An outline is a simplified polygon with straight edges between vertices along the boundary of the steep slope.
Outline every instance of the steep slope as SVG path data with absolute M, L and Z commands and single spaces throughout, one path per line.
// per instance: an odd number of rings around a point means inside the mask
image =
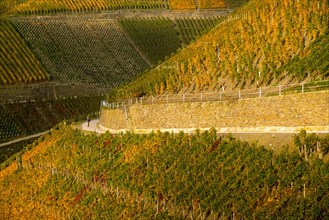
M 52 19 L 45 18 L 37 20 L 29 19 L 16 19 L 12 20 L 13 25 L 24 38 L 43 64 L 51 74 L 53 80 L 68 84 L 75 83 L 83 83 L 94 84 L 113 88 L 126 82 L 133 77 L 142 72 L 148 67 L 147 63 L 143 60 L 127 39 L 122 33 L 120 28 L 114 20 L 101 19 L 97 20 L 76 19 L 72 20 Z
M 177 18 L 153 17 L 151 18 L 132 18 L 120 19 L 119 22 L 122 27 L 138 46 L 143 53 L 153 65 L 165 60 L 168 57 L 175 53 L 181 47 L 189 44 L 194 40 L 210 30 L 217 24 L 218 24 L 220 19 L 216 17 L 204 18 Z
M 0 39 L 1 37 L 0 46 L 0 85 L 12 84 L 19 83 L 28 83 L 40 81 L 44 81 L 49 79 L 49 75 L 45 69 L 30 49 L 24 40 L 17 32 L 14 28 L 8 21 L 0 19 Z
M 0 3 L 0 11 L 3 14 L 15 15 L 20 14 L 26 15 L 37 14 L 66 13 L 96 12 L 100 11 L 119 10 L 184 10 L 213 9 L 232 8 L 236 8 L 250 0 L 138 0 L 134 1 L 118 0 L 115 1 L 111 0 L 65 0 L 61 1 L 55 0 L 2 0 Z
M 328 23 L 329 13 L 328 2 L 324 0 L 316 1 L 301 0 L 287 1 L 266 0 L 260 2 L 255 0 L 247 4 L 231 15 L 211 32 L 164 63 L 144 75 L 129 85 L 117 91 L 120 97 L 124 97 L 150 93 L 157 94 L 162 93 L 156 88 L 165 88 L 161 91 L 175 92 L 187 90 L 215 90 L 224 86 L 229 89 L 236 87 L 255 87 L 267 85 L 273 81 L 277 82 L 284 78 L 303 80 L 306 75 L 312 78 L 328 78 L 328 65 L 319 65 L 309 68 L 307 63 L 299 65 L 307 65 L 307 69 L 296 71 L 290 68 L 292 64 L 287 64 L 299 58 L 304 62 L 314 57 L 320 56 L 326 58 L 316 50 L 317 45 L 328 45 L 325 34 L 328 29 Z M 317 38 L 321 43 L 316 43 Z
M 44 1 L 36 0 L 25 0 L 27 1 L 22 1 L 10 10 L 10 13 L 17 14 L 42 14 L 46 13 L 69 12 L 96 11 L 110 10 L 129 9 L 168 9 L 168 4 L 167 0 L 164 1 L 160 0 L 145 0 L 131 1 L 119 0 L 115 1 L 111 0 L 80 0 L 76 1 L 68 0 L 61 1 L 55 0 L 42 0 Z
M 313 135 L 307 136 L 303 134 L 296 138 L 296 151 L 275 154 L 261 146 L 238 141 L 229 136 L 224 138 L 217 138 L 215 130 L 190 136 L 186 134 L 153 133 L 148 135 L 127 134 L 114 136 L 108 133 L 100 136 L 94 135 L 84 135 L 68 126 L 63 125 L 53 130 L 50 136 L 40 140 L 35 148 L 18 157 L 17 161 L 0 172 L 0 214 L 4 219 L 13 218 L 34 219 L 40 217 L 50 219 L 188 219 L 192 218 L 213 219 L 219 217 L 241 219 L 323 219 L 329 214 L 327 205 L 329 201 L 328 174 L 329 165 L 319 158 L 316 142 L 320 142 L 323 156 L 328 150 L 328 139 L 321 139 Z M 309 162 L 303 159 L 304 147 Z
M 30 135 L 50 129 L 57 124 L 64 120 L 86 120 L 87 115 L 94 117 L 98 115 L 99 105 L 104 96 L 83 96 L 79 97 L 73 97 L 58 99 L 41 100 L 17 103 L 0 104 L 0 142 L 8 141 L 18 136 Z
M 32 57 L 37 57 L 51 75 L 51 80 L 67 84 L 91 84 L 106 87 L 115 88 L 128 82 L 147 69 L 172 55 L 180 48 L 190 43 L 214 27 L 219 21 L 219 17 L 191 18 L 173 18 L 163 17 L 112 19 L 98 19 L 67 16 L 67 19 L 43 17 L 38 19 L 24 18 L 13 18 L 6 22 L 15 28 L 24 39 L 33 52 Z M 15 52 L 7 51 L 3 54 L 9 57 L 21 52 L 19 47 Z M 5 62 L 0 68 L 10 70 L 10 62 Z M 8 84 L 8 76 L 1 77 L 6 81 L 2 84 Z M 31 66 L 23 60 L 20 65 Z M 18 74 L 9 72 L 14 78 Z M 15 80 L 10 83 L 15 83 L 19 80 Z

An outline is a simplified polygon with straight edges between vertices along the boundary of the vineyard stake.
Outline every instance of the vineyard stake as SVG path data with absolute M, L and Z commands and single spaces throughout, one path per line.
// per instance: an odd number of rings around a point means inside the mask
M 259 97 L 262 97 L 262 89 L 260 87 L 259 92 Z

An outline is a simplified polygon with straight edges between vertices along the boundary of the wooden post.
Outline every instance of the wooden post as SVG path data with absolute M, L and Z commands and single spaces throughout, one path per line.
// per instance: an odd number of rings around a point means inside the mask
M 259 97 L 262 97 L 262 89 L 260 87 L 259 92 Z
M 156 214 L 160 213 L 159 212 L 159 201 L 157 199 L 156 204 L 156 210 L 157 208 Z

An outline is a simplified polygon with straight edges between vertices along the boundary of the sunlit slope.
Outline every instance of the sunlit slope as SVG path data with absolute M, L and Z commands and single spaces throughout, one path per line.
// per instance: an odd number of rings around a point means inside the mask
M 236 84 L 243 86 L 255 86 L 264 85 L 287 77 L 291 78 L 302 79 L 306 76 L 320 78 L 328 78 L 327 66 L 320 65 L 296 70 L 287 64 L 297 59 L 307 61 L 309 56 L 316 57 L 321 55 L 322 50 L 316 50 L 317 45 L 321 44 L 326 48 L 328 44 L 327 40 L 323 40 L 319 43 L 314 43 L 318 39 L 326 39 L 328 27 L 328 2 L 324 0 L 316 1 L 301 0 L 297 1 L 278 1 L 272 0 L 254 1 L 249 3 L 228 17 L 227 20 L 218 25 L 215 29 L 192 45 L 186 48 L 164 63 L 121 90 L 121 96 L 132 96 L 137 94 L 150 93 L 158 94 L 162 91 L 176 92 L 187 89 L 194 90 L 214 90 L 223 86 L 231 86 L 224 83 L 223 78 L 230 79 L 232 86 Z M 159 88 L 164 88 L 160 92 Z M 305 63 L 300 65 L 309 65 Z
M 307 146 L 307 162 L 304 156 L 302 147 L 291 153 L 285 152 L 278 154 L 259 146 L 241 142 L 229 137 L 217 139 L 215 131 L 195 135 L 158 133 L 142 136 L 129 133 L 115 136 L 108 133 L 100 136 L 82 134 L 65 125 L 58 129 L 53 129 L 51 135 L 44 140 L 40 139 L 38 145 L 0 173 L 0 215 L 6 219 L 33 219 L 41 217 L 48 219 L 185 219 L 195 218 L 214 219 L 220 216 L 241 219 L 324 219 L 328 214 L 329 191 L 328 184 L 328 163 L 324 163 L 316 149 L 316 141 L 320 141 L 324 155 L 327 141 L 313 136 L 303 137 L 305 141 L 303 146 Z M 299 138 L 296 143 L 301 143 Z
M 41 64 L 23 39 L 9 22 L 5 20 L 0 20 L 0 81 L 0 85 L 14 84 L 19 83 L 28 83 L 49 80 L 49 75 L 45 69 Z

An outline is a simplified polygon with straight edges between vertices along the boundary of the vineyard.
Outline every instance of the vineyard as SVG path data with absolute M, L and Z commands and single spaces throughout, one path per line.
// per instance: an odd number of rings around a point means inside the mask
M 8 138 L 9 140 L 10 138 L 12 139 L 22 134 L 22 129 L 19 124 L 12 116 L 10 112 L 8 112 L 4 106 L 0 105 L 0 121 L 1 125 L 0 129 L 0 143 L 2 142 L 1 140 Z
M 120 21 L 121 26 L 122 26 L 134 41 L 147 57 L 150 62 L 154 64 L 162 60 L 173 53 L 181 46 L 180 41 L 174 28 L 172 23 L 169 19 L 163 18 L 154 18 L 146 19 L 140 18 L 142 19 L 125 19 Z
M 237 88 L 255 88 L 268 85 L 272 83 L 276 84 L 284 79 L 300 81 L 306 79 L 328 79 L 328 61 L 327 57 L 328 37 L 328 19 L 329 9 L 327 1 L 312 1 L 302 0 L 277 2 L 273 0 L 260 1 L 253 1 L 234 12 L 209 33 L 202 37 L 193 44 L 185 48 L 162 64 L 142 76 L 130 84 L 116 91 L 118 97 L 138 96 L 140 94 L 148 94 L 175 93 L 186 90 L 193 91 L 212 91 L 220 88 L 223 83 L 227 82 L 226 88 L 230 89 Z
M 216 0 L 188 0 L 184 1 L 176 0 L 170 0 L 169 3 L 171 9 L 178 10 L 185 10 L 204 9 L 214 9 L 230 7 L 232 6 L 232 2 L 234 2 L 235 1 Z
M 168 9 L 168 4 L 167 0 L 147 0 L 131 1 L 119 0 L 115 1 L 109 0 L 77 0 L 79 1 L 67 0 L 62 1 L 54 0 L 45 0 L 41 1 L 33 0 L 29 0 L 19 4 L 16 3 L 16 6 L 9 12 L 16 14 L 42 14 L 46 13 L 69 12 L 96 11 L 120 10 L 121 9 Z
M 182 18 L 172 19 L 161 17 L 151 18 L 128 18 L 117 21 L 109 19 L 51 19 L 47 18 L 41 19 L 32 19 L 16 18 L 3 22 L 3 26 L 12 31 L 10 36 L 3 30 L 5 41 L 2 56 L 6 56 L 1 66 L 2 71 L 0 76 L 4 85 L 19 83 L 25 83 L 51 79 L 53 81 L 66 84 L 88 84 L 104 87 L 115 88 L 128 82 L 147 69 L 150 65 L 154 65 L 173 55 L 178 49 L 198 38 L 213 28 L 219 22 L 219 18 Z M 12 35 L 20 40 L 13 41 Z
M 9 22 L 4 20 L 0 20 L 0 35 L 1 39 L 0 44 L 1 55 L 0 64 L 0 85 L 12 84 L 19 83 L 29 83 L 39 81 L 44 81 L 49 79 L 49 75 L 40 63 L 36 57 L 26 44 L 24 40 L 15 30 L 13 26 Z
M 212 130 L 190 136 L 183 133 L 175 134 L 158 132 L 147 135 L 138 135 L 131 133 L 114 136 L 108 133 L 100 136 L 83 134 L 79 131 L 63 124 L 52 131 L 51 135 L 39 140 L 34 148 L 21 156 L 17 154 L 17 160 L 5 169 L 0 172 L 0 193 L 1 215 L 5 218 L 33 218 L 40 216 L 53 219 L 64 218 L 123 219 L 215 219 L 219 218 L 226 219 L 324 219 L 329 215 L 327 205 L 329 201 L 328 174 L 328 165 L 322 158 L 327 158 L 329 136 L 321 138 L 315 135 L 308 135 L 304 132 L 295 138 L 295 148 L 290 150 L 283 148 L 282 153 L 275 153 L 259 145 L 238 141 L 230 136 L 220 137 Z
M 161 17 L 153 17 L 151 18 L 144 18 L 130 19 L 128 18 L 120 20 L 120 23 L 123 29 L 124 29 L 143 52 L 152 64 L 156 64 L 160 61 L 162 61 L 174 54 L 178 49 L 185 45 L 187 45 L 213 28 L 219 22 L 219 18 L 182 18 L 172 19 Z
M 13 15 L 33 15 L 37 14 L 40 15 L 60 13 L 102 12 L 107 12 L 117 10 L 188 10 L 211 9 L 236 8 L 249 1 L 250 0 L 138 0 L 134 1 L 120 0 L 113 1 L 113 0 L 65 0 L 63 1 L 53 0 L 3 0 L 0 3 L 0 12 Z
M 75 129 L 70 122 L 98 117 L 101 100 L 105 99 L 104 95 L 81 96 L 81 93 L 98 94 L 105 90 L 112 90 L 107 99 L 114 102 L 123 99 L 142 103 L 201 102 L 219 100 L 227 100 L 229 110 L 231 100 L 311 91 L 328 88 L 329 68 L 329 29 L 329 6 L 327 0 L 250 0 L 115 0 L 0 0 L 0 143 L 16 138 L 49 130 L 32 144 L 23 142 L 15 146 L 0 147 L 0 219 L 248 219 L 327 219 L 329 215 L 329 135 L 307 134 L 304 129 L 296 136 L 291 146 L 282 146 L 274 152 L 271 147 L 262 146 L 257 142 L 250 143 L 237 140 L 230 135 L 219 134 L 214 128 L 204 132 L 197 130 L 192 134 L 160 132 L 140 135 L 129 132 L 115 135 L 108 132 L 104 134 L 88 133 Z M 114 18 L 122 10 L 141 13 L 160 11 L 187 10 L 187 16 L 131 16 Z M 190 17 L 204 9 L 229 10 L 245 4 L 225 18 L 209 17 Z M 213 111 L 208 115 L 197 113 L 201 120 L 207 117 L 213 120 Z M 289 117 L 302 121 L 290 108 Z M 119 109 L 120 103 L 108 105 Z M 71 92 L 77 96 L 65 96 Z M 245 120 L 250 125 L 249 117 Z
M 60 122 L 66 119 L 69 120 L 85 120 L 87 116 L 94 117 L 98 116 L 98 112 L 101 99 L 102 101 L 103 96 L 88 96 L 84 97 L 73 97 L 67 98 L 35 101 L 5 104 L 0 106 L 0 121 L 1 125 L 0 136 L 0 142 L 15 138 L 16 136 L 29 135 L 36 133 L 42 132 L 51 128 Z
M 46 20 L 17 19 L 12 21 L 14 26 L 27 42 L 45 67 L 52 75 L 53 80 L 64 83 L 80 83 L 95 84 L 100 86 L 115 87 L 122 84 L 147 68 L 147 64 L 140 56 L 129 42 L 120 31 L 118 25 L 112 20 Z

